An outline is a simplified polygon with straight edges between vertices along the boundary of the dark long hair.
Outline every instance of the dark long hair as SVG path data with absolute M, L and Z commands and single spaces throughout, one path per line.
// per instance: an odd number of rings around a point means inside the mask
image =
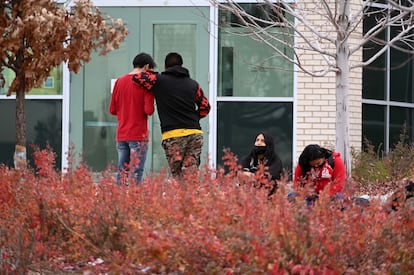
M 264 156 L 266 160 L 264 165 L 268 167 L 268 171 L 271 175 L 273 180 L 280 179 L 283 168 L 282 162 L 275 149 L 275 143 L 273 138 L 271 134 L 266 132 L 259 132 L 255 137 L 252 148 L 249 153 L 241 162 L 242 167 L 249 169 L 253 167 L 257 167 L 258 163 L 258 157 L 255 152 L 255 148 L 254 144 L 258 135 L 263 134 L 266 145 L 266 150 Z
M 327 159 L 332 155 L 332 151 L 328 149 L 318 146 L 320 145 L 314 144 L 309 144 L 311 145 L 306 146 L 302 152 L 299 158 L 299 164 L 301 168 L 302 172 L 302 176 L 304 177 L 306 176 L 308 171 L 310 171 L 311 167 L 309 163 L 311 161 L 322 158 Z
M 265 158 L 269 160 L 271 160 L 278 155 L 276 154 L 275 149 L 275 145 L 274 140 L 271 134 L 267 132 L 259 132 L 255 137 L 253 143 L 254 144 L 256 140 L 257 136 L 259 136 L 261 133 L 264 137 L 264 138 L 266 146 L 266 150 L 264 154 Z M 257 155 L 256 155 L 254 150 L 254 146 L 252 146 L 252 148 L 250 152 L 250 157 L 254 159 L 255 163 L 257 162 Z

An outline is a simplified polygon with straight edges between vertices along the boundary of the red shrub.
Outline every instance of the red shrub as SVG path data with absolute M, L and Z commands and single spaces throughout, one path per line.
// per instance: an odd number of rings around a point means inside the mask
M 82 163 L 69 169 L 63 175 L 54 169 L 54 155 L 51 151 L 35 149 L 35 170 L 14 170 L 0 165 L 0 204 L 2 216 L 0 223 L 0 268 L 7 273 L 28 273 L 30 269 L 39 272 L 46 270 L 58 272 L 65 270 L 131 274 L 147 273 L 214 274 L 407 274 L 414 269 L 414 217 L 408 209 L 390 213 L 384 210 L 380 202 L 373 202 L 365 208 L 346 202 L 342 204 L 330 201 L 324 193 L 312 208 L 305 205 L 302 194 L 298 193 L 296 202 L 288 202 L 286 185 L 282 182 L 278 191 L 269 199 L 265 188 L 256 189 L 251 183 L 240 182 L 237 175 L 238 168 L 233 155 L 227 155 L 228 174 L 221 170 L 213 171 L 204 166 L 198 173 L 187 173 L 182 181 L 168 179 L 165 172 L 147 176 L 140 185 L 117 186 L 113 166 L 96 176 Z

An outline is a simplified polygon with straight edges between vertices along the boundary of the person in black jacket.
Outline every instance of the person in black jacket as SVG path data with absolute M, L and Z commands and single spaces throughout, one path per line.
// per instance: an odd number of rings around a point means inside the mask
M 257 171 L 262 171 L 263 177 L 265 181 L 265 185 L 270 187 L 269 196 L 275 192 L 277 188 L 277 182 L 281 177 L 282 171 L 283 169 L 282 162 L 275 150 L 274 140 L 272 136 L 268 133 L 263 132 L 259 132 L 255 139 L 254 144 L 250 152 L 247 156 L 242 159 L 241 164 L 243 170 L 243 174 L 253 178 Z
M 200 166 L 200 158 L 203 142 L 203 132 L 200 125 L 200 119 L 206 117 L 210 110 L 210 105 L 200 85 L 190 77 L 188 69 L 182 66 L 183 62 L 182 56 L 174 51 L 165 56 L 165 71 L 160 74 L 150 70 L 133 75 L 132 80 L 142 87 L 147 89 L 154 94 L 161 126 L 162 138 L 162 143 L 172 175 L 176 178 L 182 178 L 184 170 L 192 171 Z

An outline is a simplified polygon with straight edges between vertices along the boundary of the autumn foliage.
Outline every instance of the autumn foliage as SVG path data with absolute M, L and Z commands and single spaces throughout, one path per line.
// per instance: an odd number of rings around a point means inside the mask
M 59 4 L 53 0 L 21 0 L 17 1 L 0 1 L 0 88 L 4 88 L 9 81 L 7 95 L 16 94 L 15 116 L 16 120 L 16 142 L 14 158 L 14 164 L 16 168 L 25 168 L 26 160 L 26 124 L 25 93 L 36 87 L 40 87 L 54 68 L 66 63 L 68 70 L 77 73 L 84 64 L 90 61 L 92 52 L 98 50 L 100 55 L 104 55 L 117 48 L 126 38 L 128 31 L 121 19 L 116 20 L 105 14 L 89 0 L 80 0 L 70 1 L 65 5 Z M 7 80 L 4 75 L 5 70 L 13 71 L 14 75 L 12 80 Z
M 66 62 L 70 71 L 78 72 L 85 62 L 89 62 L 93 51 L 98 51 L 102 56 L 119 47 L 121 43 L 125 38 L 128 32 L 121 19 L 113 19 L 94 6 L 91 0 L 76 0 L 71 8 L 65 8 L 50 0 L 22 0 L 18 1 L 3 1 L 0 5 L 0 31 L 2 35 L 0 39 L 0 75 L 1 83 L 4 87 L 5 79 L 1 73 L 5 67 L 13 70 L 16 76 L 10 84 L 7 96 L 21 89 L 27 92 L 35 87 L 39 87 L 48 76 L 53 68 Z
M 226 162 L 231 171 L 227 174 L 221 169 L 213 171 L 204 166 L 198 175 L 188 175 L 180 182 L 168 179 L 164 173 L 147 176 L 141 185 L 117 186 L 112 166 L 98 175 L 91 172 L 87 166 L 82 164 L 60 173 L 54 169 L 54 153 L 47 150 L 35 149 L 35 165 L 32 169 L 16 170 L 4 166 L 0 166 L 0 268 L 3 274 L 22 274 L 32 272 L 49 273 L 70 272 L 80 273 L 89 271 L 93 274 L 322 274 L 407 274 L 414 269 L 414 215 L 406 208 L 391 213 L 375 200 L 368 206 L 357 206 L 348 201 L 331 201 L 323 194 L 318 202 L 312 207 L 307 207 L 299 194 L 295 203 L 286 200 L 287 190 L 283 182 L 275 194 L 269 198 L 266 188 L 255 188 L 251 183 L 242 181 L 237 175 L 236 158 L 229 153 Z

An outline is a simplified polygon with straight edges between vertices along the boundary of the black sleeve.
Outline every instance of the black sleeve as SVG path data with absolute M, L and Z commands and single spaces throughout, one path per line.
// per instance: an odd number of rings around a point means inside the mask
M 250 155 L 249 155 L 245 157 L 241 160 L 240 165 L 241 165 L 243 169 L 246 168 L 248 168 L 249 170 L 250 166 L 251 159 Z
M 269 167 L 268 171 L 271 175 L 273 180 L 277 179 L 278 181 L 281 177 L 281 175 L 283 167 L 282 162 L 279 157 L 275 157 Z

